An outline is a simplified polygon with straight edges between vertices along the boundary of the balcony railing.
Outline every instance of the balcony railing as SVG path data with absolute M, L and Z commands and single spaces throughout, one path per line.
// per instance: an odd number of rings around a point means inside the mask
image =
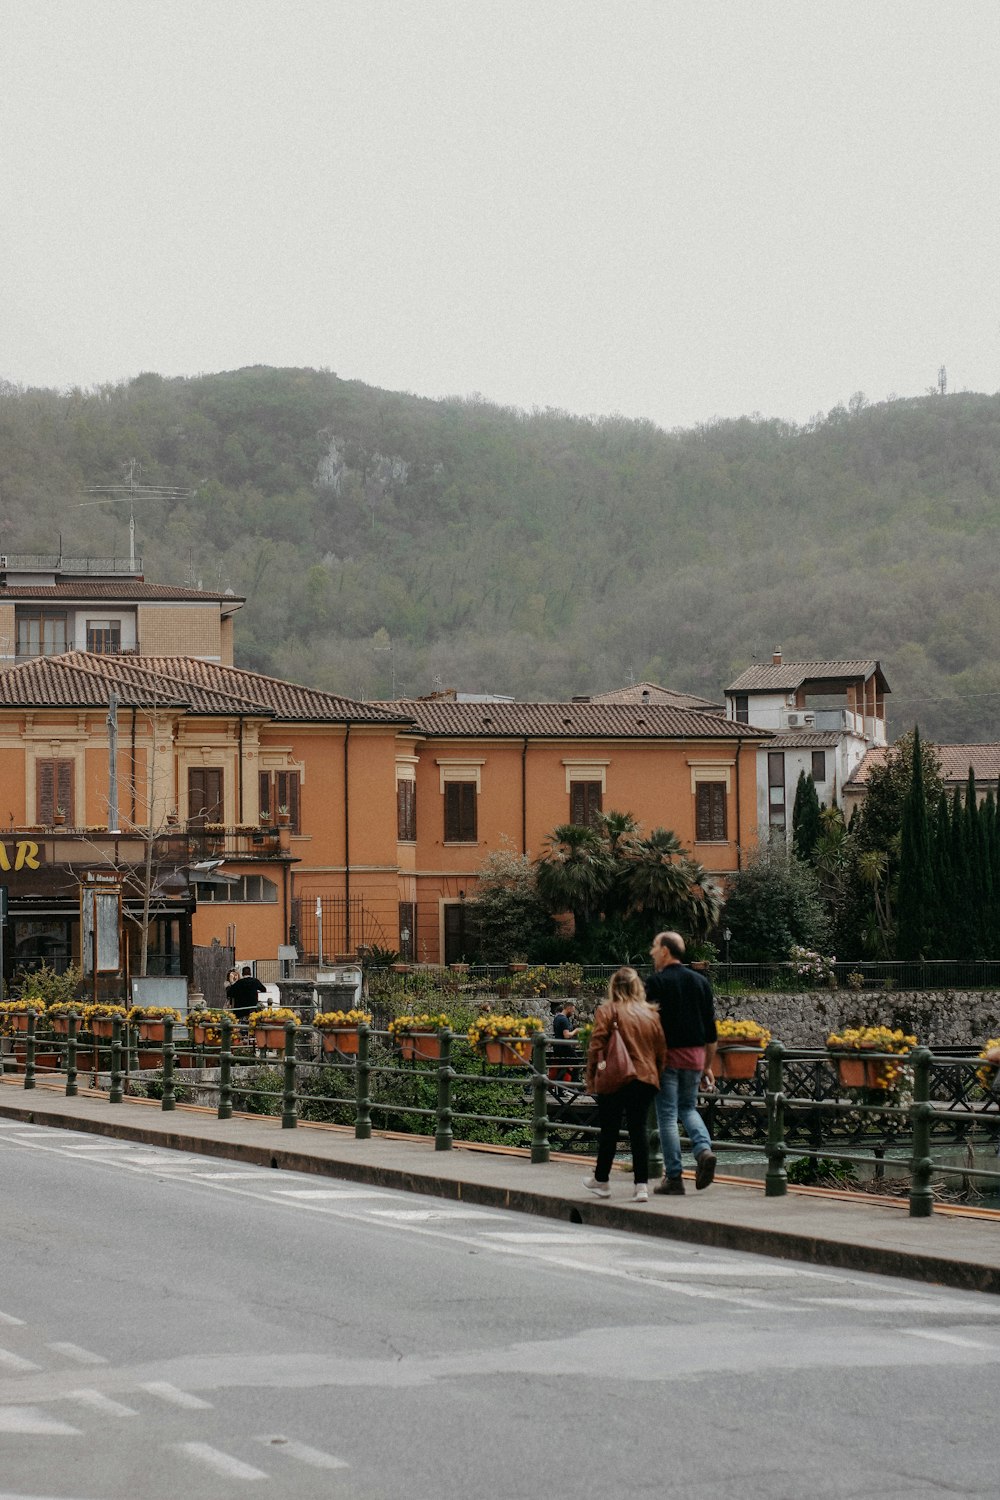
M 0 567 L 9 573 L 59 573 L 64 575 L 105 576 L 109 575 L 134 576 L 142 573 L 143 567 L 142 557 L 136 557 L 134 561 L 126 557 L 75 557 L 56 554 L 0 554 Z
M 25 648 L 22 643 L 18 643 L 16 651 L 16 660 L 18 664 L 44 657 L 54 656 L 78 650 L 83 651 L 92 649 L 84 642 L 76 643 L 73 638 L 67 637 L 64 642 L 57 644 L 41 644 L 37 647 Z M 137 656 L 142 654 L 140 644 L 137 640 L 134 644 L 102 648 L 97 654 L 112 656 Z

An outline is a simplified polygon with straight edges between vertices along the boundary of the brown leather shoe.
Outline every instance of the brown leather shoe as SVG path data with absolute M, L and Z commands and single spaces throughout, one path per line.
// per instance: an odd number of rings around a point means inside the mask
M 697 1191 L 706 1188 L 713 1183 L 717 1160 L 716 1155 L 710 1150 L 703 1150 L 696 1159 L 696 1171 L 695 1184 Z
M 671 1178 L 665 1177 L 653 1190 L 655 1194 L 666 1195 L 683 1195 L 685 1192 L 685 1185 L 682 1177 Z

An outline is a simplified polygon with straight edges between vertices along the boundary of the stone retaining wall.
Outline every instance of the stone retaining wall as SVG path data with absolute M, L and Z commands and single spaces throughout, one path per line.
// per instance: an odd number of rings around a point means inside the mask
M 776 1038 L 791 1046 L 823 1046 L 829 1033 L 849 1026 L 884 1025 L 916 1035 L 920 1042 L 931 1046 L 951 1045 L 968 1046 L 977 1052 L 986 1039 L 1000 1036 L 1000 991 L 946 991 L 888 992 L 881 990 L 818 989 L 800 992 L 749 992 L 738 995 L 717 994 L 716 1006 L 719 1017 L 750 1018 L 768 1027 Z

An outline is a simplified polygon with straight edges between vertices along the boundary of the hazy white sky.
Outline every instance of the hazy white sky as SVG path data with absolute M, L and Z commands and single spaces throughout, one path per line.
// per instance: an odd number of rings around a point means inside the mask
M 325 366 L 345 377 L 431 396 L 477 392 L 502 402 L 649 417 L 667 427 L 755 411 L 799 420 L 849 397 L 923 394 L 945 364 L 951 390 L 1000 388 L 1000 85 L 1000 3 L 990 0 L 360 0 L 0 0 L 0 377 L 29 384 L 88 385 L 149 370 L 184 375 L 256 363 Z

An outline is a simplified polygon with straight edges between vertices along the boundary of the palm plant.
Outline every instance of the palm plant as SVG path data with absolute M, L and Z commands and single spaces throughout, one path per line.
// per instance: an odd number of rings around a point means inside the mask
M 705 936 L 716 923 L 721 907 L 719 892 L 708 880 L 704 867 L 687 855 L 680 841 L 672 831 L 657 828 L 646 839 L 638 840 L 627 855 L 628 868 L 626 876 L 630 910 L 656 917 L 658 923 L 676 925 L 694 936 Z
M 536 884 L 539 895 L 551 913 L 572 912 L 578 935 L 582 936 L 593 919 L 601 913 L 603 899 L 608 889 L 612 869 L 606 846 L 599 833 L 593 829 L 571 824 L 557 826 L 547 838 L 544 850 L 536 865 Z

